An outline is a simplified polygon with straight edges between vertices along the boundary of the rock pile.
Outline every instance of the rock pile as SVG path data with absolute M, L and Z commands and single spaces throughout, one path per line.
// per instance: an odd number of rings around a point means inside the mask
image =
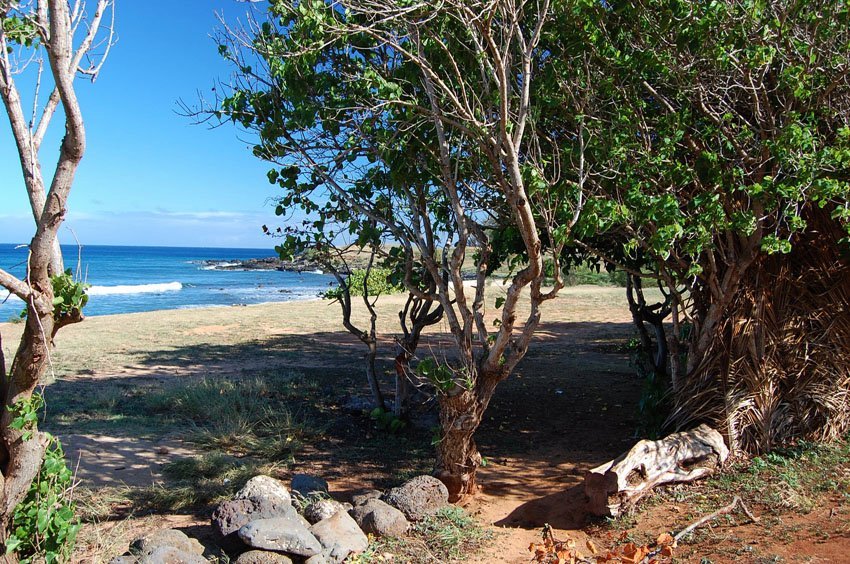
M 448 504 L 448 491 L 440 481 L 430 476 L 419 476 L 385 493 L 373 489 L 354 496 L 350 504 L 331 499 L 327 482 L 320 478 L 296 473 L 289 488 L 275 478 L 260 475 L 253 478 L 231 499 L 220 503 L 212 513 L 212 526 L 223 549 L 229 553 L 238 554 L 234 564 L 289 564 L 296 561 L 311 564 L 334 564 L 343 562 L 348 556 L 366 551 L 369 543 L 367 535 L 401 537 L 408 531 L 411 522 L 432 514 Z M 208 561 L 203 557 L 204 547 L 178 530 L 168 529 L 156 532 L 133 542 L 128 553 L 113 559 L 110 564 L 201 564 Z

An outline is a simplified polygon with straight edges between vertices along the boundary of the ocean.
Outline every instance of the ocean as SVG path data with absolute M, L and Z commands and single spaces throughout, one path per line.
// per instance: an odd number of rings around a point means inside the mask
M 84 246 L 81 250 L 75 246 L 62 246 L 66 267 L 79 272 L 82 279 L 89 285 L 89 301 L 84 310 L 85 315 L 101 315 L 199 307 L 242 305 L 313 298 L 334 283 L 333 277 L 319 272 L 295 272 L 268 270 L 224 269 L 238 265 L 241 261 L 274 256 L 274 251 L 267 249 L 229 249 L 107 246 Z M 18 276 L 24 276 L 28 248 L 8 244 L 0 244 L 0 267 Z M 0 289 L 0 323 L 19 315 L 23 308 L 23 302 Z

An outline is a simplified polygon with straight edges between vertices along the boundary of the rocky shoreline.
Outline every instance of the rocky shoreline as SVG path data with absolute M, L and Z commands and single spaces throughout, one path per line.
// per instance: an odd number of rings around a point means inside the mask
M 305 272 L 326 273 L 319 263 L 305 259 L 297 259 L 290 261 L 283 260 L 276 257 L 268 257 L 266 258 L 253 259 L 213 260 L 206 260 L 202 261 L 204 268 L 216 270 L 226 270 L 239 271 L 250 270 L 273 271 Z

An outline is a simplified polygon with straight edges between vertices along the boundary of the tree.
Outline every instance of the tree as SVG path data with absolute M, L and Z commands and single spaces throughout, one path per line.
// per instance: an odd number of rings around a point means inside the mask
M 475 474 L 482 461 L 473 437 L 497 385 L 510 375 L 526 352 L 540 320 L 542 304 L 556 296 L 562 286 L 560 256 L 581 206 L 582 171 L 568 179 L 560 175 L 561 163 L 554 141 L 536 128 L 532 84 L 551 58 L 537 46 L 552 13 L 549 0 L 521 4 L 506 0 L 426 2 L 398 2 L 390 0 L 331 2 L 271 2 L 267 19 L 242 33 L 229 29 L 229 39 L 221 42 L 220 53 L 236 63 L 236 76 L 224 98 L 211 112 L 257 134 L 256 156 L 279 164 L 274 174 L 285 194 L 280 205 L 309 213 L 330 202 L 339 218 L 353 213 L 370 220 L 393 239 L 405 268 L 405 286 L 415 299 L 439 302 L 453 338 L 454 352 L 420 367 L 419 373 L 430 378 L 438 392 L 441 426 L 435 473 L 447 484 L 452 500 L 475 491 Z M 486 227 L 498 218 L 513 229 L 524 253 L 494 309 L 502 309 L 493 327 L 487 322 L 486 281 L 490 271 L 491 236 Z M 554 287 L 544 290 L 546 256 L 553 265 Z M 421 263 L 432 287 L 424 287 L 416 281 L 416 262 Z M 472 288 L 464 283 L 465 267 L 474 277 Z M 322 233 L 327 225 L 320 220 L 314 229 Z M 527 306 L 520 307 L 521 294 L 526 293 Z
M 307 254 L 333 275 L 337 281 L 337 287 L 324 293 L 324 297 L 334 299 L 340 304 L 343 325 L 349 333 L 358 338 L 367 348 L 365 359 L 367 380 L 375 407 L 387 412 L 387 408 L 377 375 L 376 364 L 378 345 L 376 300 L 381 294 L 403 286 L 403 278 L 415 275 L 421 290 L 432 292 L 434 284 L 427 282 L 428 276 L 415 261 L 401 260 L 398 254 L 385 249 L 387 230 L 378 228 L 374 220 L 347 208 L 336 198 L 329 198 L 321 204 L 310 200 L 299 207 L 305 218 L 300 221 L 290 218 L 283 226 L 272 230 L 264 226 L 266 234 L 285 239 L 276 249 L 281 258 L 287 259 Z M 423 299 L 409 293 L 404 308 L 399 313 L 399 321 L 403 336 L 397 339 L 395 356 L 396 392 L 392 413 L 399 419 L 408 411 L 412 374 L 409 367 L 424 329 L 442 320 L 442 308 L 430 298 Z M 362 329 L 353 323 L 354 297 L 360 297 L 369 318 L 368 329 Z M 277 215 L 284 215 L 293 205 L 293 194 L 285 196 L 276 209 Z M 269 179 L 273 184 L 286 183 L 286 178 L 274 168 L 269 174 Z M 365 269 L 356 269 L 351 259 L 368 256 Z M 376 259 L 380 260 L 385 268 L 376 267 Z M 187 109 L 187 114 L 194 114 L 192 110 Z
M 343 326 L 367 346 L 366 363 L 367 380 L 375 407 L 386 412 L 386 404 L 377 375 L 376 363 L 378 346 L 376 301 L 382 293 L 378 287 L 386 285 L 386 272 L 384 276 L 384 284 L 374 280 L 381 275 L 375 267 L 375 257 L 380 251 L 380 246 L 369 248 L 367 265 L 359 273 L 348 266 L 344 252 L 336 252 L 337 262 L 329 258 L 322 262 L 337 280 L 337 287 L 325 293 L 325 297 L 333 298 L 341 305 Z M 355 325 L 352 319 L 352 299 L 354 295 L 362 298 L 363 305 L 369 316 L 369 330 L 363 330 Z M 339 262 L 345 269 L 345 273 L 341 272 Z M 336 249 L 335 245 L 325 247 Z
M 25 188 L 31 205 L 36 227 L 29 249 L 26 276 L 22 279 L 0 269 L 0 285 L 26 303 L 26 321 L 20 344 L 7 372 L 4 358 L 0 365 L 0 394 L 3 400 L 3 410 L 0 416 L 0 539 L 6 543 L 9 521 L 15 508 L 23 499 L 40 467 L 48 441 L 47 435 L 37 430 L 35 421 L 22 419 L 35 389 L 48 367 L 54 337 L 64 325 L 81 321 L 85 296 L 80 285 L 64 272 L 57 234 L 66 213 L 66 205 L 76 171 L 86 149 L 85 127 L 73 80 L 80 74 L 95 79 L 105 60 L 112 42 L 111 0 L 99 0 L 90 14 L 83 3 L 53 0 L 22 4 L 14 0 L 2 0 L 0 7 L 0 93 L 11 127 L 20 160 Z M 41 163 L 41 146 L 52 120 L 60 109 L 64 119 L 65 133 L 58 151 L 58 162 L 50 183 L 45 183 Z M 26 70 L 35 73 L 32 114 L 25 113 L 16 77 Z M 53 85 L 45 102 L 38 96 L 42 82 Z M 4 556 L 6 561 L 14 561 L 14 553 Z
M 571 84 L 592 102 L 579 107 L 570 96 L 562 96 L 564 121 L 579 111 L 587 115 L 587 127 L 600 133 L 588 149 L 593 196 L 588 201 L 578 244 L 592 251 L 588 236 L 609 235 L 624 242 L 621 254 L 646 267 L 633 273 L 659 279 L 670 296 L 673 328 L 668 336 L 674 401 L 673 424 L 680 426 L 707 420 L 721 427 L 731 447 L 757 453 L 799 438 L 819 439 L 839 437 L 848 427 L 848 355 L 850 278 L 847 237 L 850 204 L 850 12 L 845 1 L 807 2 L 739 0 L 706 3 L 677 0 L 652 1 L 579 4 L 557 27 L 565 33 L 552 40 L 561 76 L 585 75 L 588 80 Z

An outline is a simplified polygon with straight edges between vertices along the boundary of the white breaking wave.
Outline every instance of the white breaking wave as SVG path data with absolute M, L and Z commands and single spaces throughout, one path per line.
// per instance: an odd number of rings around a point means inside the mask
M 120 295 L 129 294 L 158 293 L 182 290 L 183 286 L 180 282 L 172 282 L 168 283 L 133 285 L 101 286 L 93 286 L 85 292 L 91 296 L 104 295 Z
M 240 266 L 241 263 L 231 262 L 223 262 L 217 263 L 209 264 L 200 268 L 203 270 L 216 270 L 235 267 Z

